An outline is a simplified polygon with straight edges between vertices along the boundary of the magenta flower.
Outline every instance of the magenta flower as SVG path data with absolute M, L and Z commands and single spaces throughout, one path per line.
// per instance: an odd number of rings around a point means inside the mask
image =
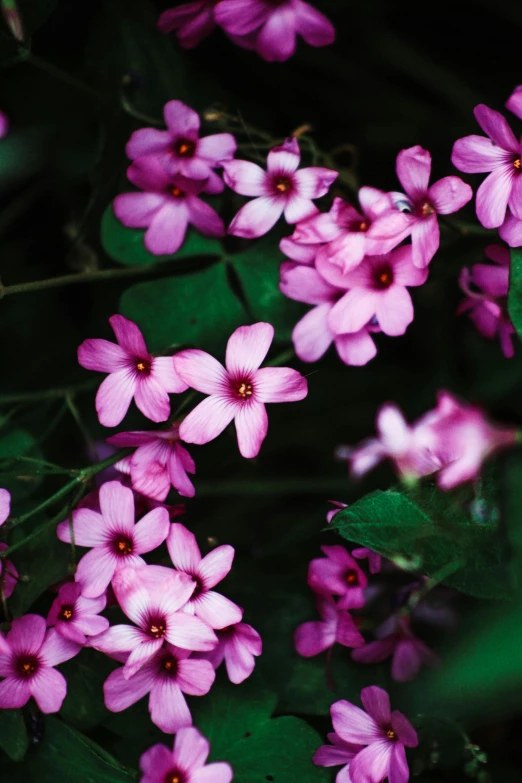
M 414 635 L 408 617 L 400 617 L 394 616 L 376 631 L 377 640 L 369 643 L 352 652 L 353 660 L 363 663 L 374 663 L 382 661 L 392 656 L 391 674 L 393 679 L 399 682 L 412 681 L 417 675 L 422 665 L 437 666 L 439 662 L 438 657 L 419 639 Z
M 122 464 L 117 463 L 118 468 L 125 472 L 129 471 L 134 489 L 141 494 L 159 501 L 164 501 L 171 487 L 175 488 L 181 496 L 190 497 L 195 496 L 195 489 L 187 473 L 195 474 L 195 464 L 187 450 L 181 445 L 178 425 L 172 425 L 169 429 L 154 431 L 139 431 L 119 433 L 107 439 L 109 443 L 118 447 L 137 447 L 133 455 Z
M 197 657 L 207 659 L 216 670 L 224 660 L 229 680 L 235 684 L 239 684 L 251 675 L 255 667 L 255 657 L 262 655 L 262 641 L 260 635 L 250 625 L 240 622 L 225 628 L 217 630 L 218 644 L 214 649 L 208 652 L 198 653 Z
M 44 618 L 34 614 L 29 614 L 13 620 L 10 631 L 0 645 L 0 676 L 5 678 L 0 684 L 0 709 L 23 707 L 32 696 L 41 711 L 46 714 L 59 711 L 67 691 L 66 680 L 60 672 L 56 671 L 53 667 L 68 660 L 79 653 L 81 646 L 63 638 L 54 628 L 47 631 Z
M 340 596 L 338 607 L 344 609 L 361 608 L 364 604 L 364 590 L 368 583 L 367 577 L 357 563 L 344 547 L 339 545 L 321 546 L 321 550 L 327 558 L 318 558 L 311 561 L 309 565 L 307 582 L 313 591 L 323 596 Z
M 118 657 L 129 652 L 123 671 L 124 678 L 132 678 L 163 646 L 164 642 L 188 650 L 210 650 L 216 645 L 217 639 L 211 628 L 198 618 L 181 611 L 194 590 L 194 582 L 183 573 L 160 567 L 149 566 L 140 569 L 128 568 L 122 569 L 113 580 L 114 593 L 122 611 L 137 627 L 122 624 L 113 626 L 103 634 L 90 640 L 89 645 L 109 655 Z
M 198 405 L 181 423 L 179 433 L 182 440 L 188 443 L 204 444 L 218 436 L 234 418 L 240 452 L 244 458 L 256 457 L 267 433 L 268 425 L 265 403 L 298 401 L 306 397 L 308 389 L 306 379 L 294 369 L 269 367 L 258 369 L 268 351 L 274 336 L 274 329 L 270 324 L 261 322 L 250 326 L 239 327 L 229 338 L 226 353 L 226 369 L 213 357 L 201 350 L 188 350 L 178 353 L 174 359 L 177 372 L 184 382 L 193 388 L 210 396 Z
M 0 110 L 0 139 L 4 138 L 8 135 L 10 128 L 10 124 L 8 116 L 4 112 Z
M 192 725 L 192 717 L 183 693 L 193 696 L 202 696 L 209 692 L 215 678 L 215 672 L 209 661 L 192 658 L 190 651 L 177 648 L 169 643 L 163 648 L 155 652 L 139 671 L 129 678 L 125 667 L 118 668 L 109 675 L 103 686 L 105 705 L 111 712 L 121 712 L 144 697 L 149 693 L 149 710 L 152 722 L 166 733 L 175 734 L 181 727 Z
M 336 777 L 336 783 L 352 783 L 349 773 L 350 764 L 354 757 L 365 746 L 345 742 L 334 732 L 329 732 L 327 737 L 331 745 L 325 745 L 320 747 L 314 754 L 312 758 L 313 763 L 318 766 L 327 767 L 343 765 L 343 767 L 338 773 Z
M 300 152 L 297 138 L 289 138 L 280 146 L 274 147 L 268 154 L 266 172 L 256 164 L 242 160 L 233 160 L 223 164 L 225 182 L 232 190 L 243 195 L 257 197 L 240 209 L 228 229 L 228 233 L 245 238 L 253 238 L 263 236 L 272 228 L 283 213 L 288 224 L 296 223 L 317 213 L 313 200 L 325 195 L 339 173 L 330 169 L 319 167 L 312 167 L 298 170 L 300 159 Z M 228 1 L 221 0 L 221 4 Z
M 508 358 L 512 358 L 514 354 L 514 348 L 512 340 L 515 330 L 510 320 L 507 308 L 507 300 L 509 281 L 510 253 L 506 248 L 496 245 L 491 245 L 485 248 L 485 255 L 496 265 L 488 264 L 476 264 L 471 267 L 462 269 L 459 281 L 460 286 L 467 296 L 459 306 L 457 313 L 468 312 L 470 317 L 480 334 L 491 340 L 498 336 L 503 353 Z
M 319 248 L 317 244 L 297 242 L 292 234 L 292 237 L 286 237 L 281 240 L 279 246 L 282 253 L 296 263 L 311 266 L 314 264 Z
M 343 609 L 330 598 L 318 598 L 316 602 L 317 611 L 321 617 L 321 621 L 313 621 L 304 623 L 298 626 L 294 635 L 294 642 L 297 652 L 304 657 L 312 657 L 332 647 L 336 643 L 346 647 L 356 648 L 364 645 L 365 641 L 359 632 L 349 612 Z
M 136 160 L 127 170 L 128 180 L 143 192 L 124 193 L 117 196 L 113 205 L 115 215 L 125 226 L 135 228 L 147 228 L 144 239 L 145 248 L 154 255 L 174 254 L 183 243 L 188 226 L 192 224 L 204 236 L 221 237 L 226 233 L 222 220 L 212 207 L 197 197 L 207 186 L 207 180 L 195 180 L 184 177 L 180 174 L 173 176 L 167 172 L 158 158 L 153 155 L 146 155 Z
M 382 556 L 379 554 L 367 548 L 362 547 L 352 550 L 352 556 L 358 559 L 368 559 L 368 567 L 371 574 L 379 573 L 382 565 Z
M 313 267 L 288 262 L 281 264 L 280 291 L 291 299 L 315 305 L 296 325 L 292 333 L 292 339 L 297 356 L 304 362 L 314 362 L 321 358 L 333 342 L 341 360 L 348 365 L 361 366 L 367 364 L 378 353 L 370 332 L 380 331 L 379 327 L 367 325 L 357 332 L 349 334 L 336 334 L 329 326 L 329 316 L 336 303 L 344 296 L 345 290 L 329 284 Z
M 9 559 L 0 559 L 0 584 L 2 584 L 5 598 L 9 598 L 12 594 L 18 580 L 18 572 Z M 0 552 L 5 551 L 8 547 L 8 545 L 4 543 L 0 543 Z
M 85 644 L 88 636 L 95 636 L 109 629 L 109 620 L 98 615 L 106 607 L 106 596 L 102 595 L 94 599 L 86 598 L 81 595 L 80 585 L 76 583 L 66 583 L 60 587 L 59 593 L 52 605 L 47 618 L 47 626 L 54 626 L 57 632 L 66 639 L 81 645 Z
M 193 49 L 212 32 L 215 26 L 214 9 L 217 0 L 196 0 L 165 11 L 160 16 L 158 22 L 158 29 L 163 33 L 169 33 L 175 31 L 180 45 L 186 49 Z
M 429 186 L 431 167 L 431 154 L 418 145 L 399 152 L 396 163 L 397 176 L 406 193 L 392 193 L 395 205 L 404 215 L 412 240 L 413 263 L 420 268 L 427 267 L 441 244 L 437 215 L 451 214 L 457 211 L 470 201 L 473 195 L 471 187 L 456 176 L 448 176 Z
M 220 0 L 214 10 L 216 22 L 234 39 L 239 38 L 255 38 L 255 47 L 259 55 L 269 62 L 288 60 L 296 51 L 296 39 L 299 34 L 310 46 L 320 47 L 332 44 L 335 39 L 335 29 L 325 16 L 303 0 L 279 0 L 275 3 L 271 0 Z
M 452 155 L 452 162 L 459 170 L 469 173 L 491 172 L 478 189 L 476 196 L 476 213 L 482 225 L 487 228 L 495 228 L 503 224 L 507 205 L 518 218 L 522 220 L 522 180 L 519 175 L 521 171 L 521 147 L 504 117 L 499 113 L 482 104 L 475 107 L 474 113 L 477 121 L 488 137 L 473 135 L 457 140 L 454 145 Z
M 72 525 L 75 545 L 91 547 L 91 551 L 83 556 L 78 565 L 75 577 L 81 588 L 82 595 L 87 598 L 96 598 L 103 594 L 114 576 L 123 568 L 130 565 L 138 568 L 146 563 L 139 555 L 156 549 L 167 537 L 170 525 L 169 514 L 165 508 L 159 507 L 151 511 L 135 524 L 134 496 L 132 490 L 123 486 L 119 481 L 111 481 L 103 485 L 99 490 L 100 513 L 87 508 L 76 509 L 72 515 Z M 71 527 L 68 519 L 58 525 L 57 534 L 60 541 L 71 542 Z
M 518 85 L 514 90 L 510 96 L 505 104 L 505 107 L 521 120 L 522 118 L 522 85 Z
M 508 247 L 517 248 L 522 246 L 522 220 L 519 219 L 508 210 L 504 222 L 498 229 L 500 238 L 510 246 Z
M 416 747 L 418 743 L 417 733 L 403 714 L 397 711 L 391 712 L 389 696 L 384 690 L 376 686 L 370 686 L 362 689 L 361 698 L 364 710 L 344 700 L 336 702 L 330 708 L 335 733 L 340 740 L 350 744 L 367 746 L 363 750 L 359 750 L 350 762 L 349 771 L 350 779 L 355 783 L 382 783 L 387 776 L 392 783 L 406 783 L 409 779 L 409 771 L 404 747 Z
M 215 762 L 209 765 L 205 764 L 210 751 L 210 744 L 195 727 L 183 727 L 176 734 L 173 750 L 169 751 L 164 745 L 158 744 L 152 747 L 141 756 L 140 763 L 140 768 L 143 773 L 141 783 L 191 783 L 230 783 L 233 776 L 233 770 L 227 762 Z
M 327 523 L 330 524 L 337 513 L 341 510 L 348 507 L 348 504 L 338 501 L 331 500 L 329 501 L 335 508 L 328 511 L 326 517 Z
M 321 253 L 317 255 L 316 264 L 318 272 L 332 285 L 349 290 L 332 309 L 328 318 L 329 327 L 337 334 L 358 332 L 375 318 L 384 333 L 391 336 L 402 335 L 413 320 L 414 314 L 412 301 L 407 287 L 422 285 L 427 278 L 428 269 L 420 269 L 413 264 L 412 246 L 403 246 L 385 255 L 365 257 L 358 267 L 348 273 L 344 273 Z
M 10 492 L 6 489 L 0 489 L 0 527 L 7 520 L 10 514 L 11 501 L 11 497 Z
M 127 412 L 133 397 L 138 408 L 146 417 L 155 422 L 165 421 L 170 413 L 169 393 L 180 393 L 186 390 L 187 386 L 179 377 L 175 370 L 172 356 L 153 357 L 149 354 L 141 332 L 136 324 L 120 315 L 112 315 L 109 322 L 116 336 L 117 344 L 101 339 L 87 339 L 78 347 L 78 362 L 85 368 L 109 374 L 99 388 L 96 398 L 96 408 L 101 425 L 112 427 L 120 424 Z
M 194 614 L 214 629 L 220 629 L 241 622 L 243 611 L 234 603 L 212 589 L 228 574 L 231 569 L 235 552 L 233 547 L 228 545 L 218 546 L 202 558 L 194 534 L 180 523 L 172 523 L 167 541 L 167 546 L 172 562 L 176 569 L 190 576 L 197 586 L 188 598 L 183 610 Z
M 172 100 L 164 106 L 164 117 L 167 127 L 166 131 L 150 128 L 142 128 L 133 133 L 126 147 L 127 156 L 132 160 L 138 160 L 144 156 L 155 156 L 171 178 L 179 174 L 188 179 L 205 180 L 204 193 L 220 193 L 224 188 L 223 181 L 213 170 L 224 162 L 232 160 L 238 144 L 232 134 L 222 133 L 199 138 L 200 122 L 199 114 L 180 101 Z

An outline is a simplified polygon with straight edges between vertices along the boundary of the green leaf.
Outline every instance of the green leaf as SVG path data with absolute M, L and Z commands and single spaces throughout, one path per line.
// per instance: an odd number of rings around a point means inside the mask
M 182 246 L 176 253 L 162 256 L 156 256 L 147 251 L 144 245 L 144 230 L 126 228 L 115 216 L 111 204 L 106 210 L 103 216 L 101 226 L 101 239 L 104 249 L 111 258 L 125 265 L 140 265 L 153 264 L 163 261 L 190 258 L 196 256 L 219 256 L 223 253 L 221 244 L 217 239 L 205 237 L 191 227 Z
M 23 716 L 20 710 L 5 709 L 0 711 L 0 746 L 10 758 L 17 762 L 23 759 L 28 748 L 28 738 Z
M 37 456 L 41 453 L 37 448 L 32 434 L 27 430 L 13 427 L 8 420 L 0 418 L 0 456 L 2 479 L 2 485 L 10 491 L 15 502 L 21 500 L 35 490 L 41 482 L 41 476 L 35 475 L 31 468 L 26 470 L 24 461 L 16 461 L 21 457 L 29 455 Z
M 477 502 L 466 488 L 444 493 L 432 485 L 418 486 L 408 494 L 393 490 L 372 492 L 335 515 L 332 525 L 346 539 L 369 548 L 395 561 L 399 559 L 402 567 L 423 572 L 465 593 L 482 598 L 501 598 L 510 597 L 513 583 L 508 564 L 506 541 L 497 517 L 495 498 L 489 497 L 480 500 L 489 510 L 490 520 L 485 522 L 471 514 L 468 510 Z
M 508 310 L 512 323 L 521 339 L 522 339 L 522 248 L 513 248 L 510 252 L 511 256 L 510 275 L 508 298 Z
M 224 265 L 217 264 L 196 274 L 169 278 L 135 285 L 124 293 L 120 302 L 120 310 L 123 315 L 137 322 L 144 333 L 148 345 L 152 351 L 160 351 L 174 345 L 194 345 L 200 348 L 220 348 L 224 352 L 227 339 L 235 328 L 245 322 L 246 318 L 241 306 L 228 286 Z
M 64 664 L 61 669 L 67 681 L 67 695 L 61 709 L 61 715 L 68 724 L 82 731 L 89 731 L 104 721 L 107 716 L 107 710 L 104 703 L 103 690 L 103 683 L 116 666 L 114 662 L 98 652 L 84 648 L 78 656 Z

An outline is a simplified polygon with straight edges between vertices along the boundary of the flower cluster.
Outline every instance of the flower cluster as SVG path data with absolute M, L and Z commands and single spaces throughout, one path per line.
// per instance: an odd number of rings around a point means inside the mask
M 232 41 L 243 48 L 255 51 L 268 62 L 285 61 L 295 53 L 297 36 L 301 36 L 310 46 L 321 47 L 334 43 L 335 29 L 326 17 L 311 5 L 303 0 L 196 0 L 166 11 L 160 16 L 158 27 L 163 34 L 175 31 L 181 46 L 188 49 L 195 47 L 212 32 L 216 25 L 220 26 Z

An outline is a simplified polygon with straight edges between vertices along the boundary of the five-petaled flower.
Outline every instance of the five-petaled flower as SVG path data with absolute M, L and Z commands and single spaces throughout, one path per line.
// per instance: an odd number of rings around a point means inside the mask
M 142 755 L 140 761 L 140 768 L 143 773 L 140 783 L 230 783 L 233 776 L 232 766 L 225 762 L 216 762 L 206 765 L 206 761 L 210 751 L 210 744 L 195 727 L 182 727 L 176 734 L 172 751 L 163 745 L 159 744 L 153 746 Z
M 297 652 L 304 657 L 312 657 L 332 647 L 336 643 L 342 646 L 354 648 L 362 647 L 365 642 L 349 612 L 330 598 L 318 597 L 316 601 L 316 608 L 322 620 L 306 622 L 298 626 L 294 634 L 294 642 Z
M 52 605 L 47 617 L 47 626 L 54 626 L 57 632 L 65 638 L 82 645 L 86 643 L 87 637 L 95 636 L 109 629 L 109 620 L 99 615 L 106 605 L 106 596 L 102 595 L 96 598 L 87 598 L 81 595 L 81 589 L 79 584 L 75 582 L 62 585 L 57 596 Z
M 255 667 L 255 657 L 262 655 L 262 641 L 258 632 L 250 625 L 241 622 L 215 631 L 219 642 L 215 648 L 210 651 L 202 653 L 197 653 L 197 657 L 206 658 L 216 670 L 224 661 L 229 680 L 235 684 L 239 684 L 251 675 Z

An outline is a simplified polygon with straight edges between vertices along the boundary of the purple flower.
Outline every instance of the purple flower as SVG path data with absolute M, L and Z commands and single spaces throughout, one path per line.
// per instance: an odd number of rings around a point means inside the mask
M 358 267 L 350 272 L 343 274 L 339 267 L 319 253 L 316 262 L 317 270 L 329 283 L 348 290 L 332 309 L 328 317 L 329 327 L 337 334 L 358 332 L 375 318 L 384 333 L 391 336 L 402 335 L 413 320 L 414 314 L 412 300 L 406 287 L 422 285 L 427 278 L 428 269 L 420 269 L 413 264 L 412 246 L 403 246 L 385 255 L 365 257 Z
M 510 255 L 507 249 L 498 245 L 491 245 L 486 247 L 484 253 L 495 264 L 475 264 L 469 269 L 463 267 L 459 280 L 460 287 L 467 296 L 459 306 L 457 313 L 468 312 L 470 317 L 480 334 L 491 340 L 498 336 L 503 353 L 507 358 L 512 358 L 514 354 L 514 348 L 512 340 L 515 330 L 510 320 L 507 308 L 507 299 L 509 284 L 509 277 Z
M 164 745 L 158 744 L 152 747 L 141 756 L 140 763 L 140 768 L 143 773 L 141 783 L 198 783 L 230 783 L 234 774 L 231 767 L 227 762 L 217 762 L 205 765 L 210 749 L 209 743 L 197 729 L 192 727 L 183 727 L 176 734 L 173 750 L 169 751 Z
M 343 765 L 343 767 L 338 773 L 336 777 L 336 783 L 353 783 L 349 773 L 349 765 L 358 751 L 362 750 L 363 746 L 345 742 L 334 732 L 329 732 L 327 737 L 331 745 L 325 745 L 320 747 L 314 754 L 312 758 L 313 763 L 318 766 L 327 767 Z
M 368 567 L 371 574 L 379 573 L 382 565 L 382 559 L 381 555 L 367 548 L 357 548 L 352 551 L 351 555 L 357 559 L 368 559 Z
M 96 408 L 101 425 L 110 427 L 119 425 L 126 414 L 133 397 L 137 406 L 146 417 L 155 422 L 165 421 L 170 413 L 169 393 L 181 393 L 188 388 L 176 372 L 172 356 L 153 357 L 149 354 L 141 332 L 136 324 L 120 315 L 112 315 L 109 322 L 116 336 L 117 344 L 101 339 L 87 339 L 78 347 L 78 362 L 85 368 L 110 374 L 100 386 L 96 396 Z
M 43 713 L 53 713 L 59 711 L 67 691 L 66 680 L 60 672 L 56 671 L 53 667 L 75 656 L 80 651 L 81 646 L 64 638 L 54 629 L 46 630 L 46 623 L 43 617 L 33 614 L 28 614 L 12 622 L 11 629 L 0 643 L 0 676 L 5 678 L 0 684 L 0 709 L 19 708 L 25 705 L 32 696 Z
M 321 550 L 327 558 L 318 558 L 311 561 L 309 565 L 307 582 L 313 591 L 323 596 L 341 596 L 338 604 L 339 608 L 346 609 L 361 608 L 364 604 L 364 590 L 368 583 L 367 577 L 357 563 L 344 547 L 339 545 L 321 546 Z
M 510 96 L 505 104 L 505 107 L 521 120 L 522 118 L 522 85 L 518 85 L 514 90 Z
M 233 684 L 240 684 L 252 674 L 255 666 L 255 657 L 262 655 L 262 641 L 260 635 L 249 625 L 241 622 L 216 631 L 218 642 L 217 646 L 209 652 L 197 653 L 197 657 L 204 658 L 209 661 L 216 670 L 224 661 L 229 679 Z
M 257 456 L 268 429 L 268 420 L 264 403 L 297 401 L 306 398 L 308 389 L 306 379 L 294 369 L 274 367 L 259 368 L 268 351 L 274 336 L 274 329 L 270 324 L 261 322 L 250 326 L 239 327 L 229 338 L 226 353 L 226 369 L 213 357 L 201 350 L 188 350 L 178 353 L 174 358 L 176 370 L 183 381 L 193 388 L 210 396 L 198 405 L 181 423 L 179 432 L 182 440 L 188 443 L 204 444 L 218 436 L 234 418 L 239 448 L 242 457 L 251 458 Z
M 165 11 L 160 16 L 158 22 L 158 29 L 163 33 L 169 33 L 175 30 L 179 42 L 182 47 L 188 49 L 194 48 L 212 32 L 215 26 L 214 9 L 217 0 L 196 0 Z
M 412 239 L 413 264 L 422 269 L 429 264 L 439 247 L 440 237 L 437 214 L 449 214 L 457 211 L 470 201 L 473 195 L 471 187 L 456 176 L 448 176 L 429 186 L 431 167 L 431 156 L 428 151 L 417 145 L 399 152 L 397 157 L 396 168 L 398 178 L 406 193 L 393 193 L 394 204 L 403 213 Z
M 294 635 L 294 642 L 297 652 L 304 657 L 312 657 L 332 647 L 336 643 L 346 647 L 354 648 L 363 646 L 365 642 L 358 630 L 354 621 L 348 611 L 343 609 L 330 598 L 317 598 L 316 607 L 322 621 L 313 621 L 304 623 L 298 626 Z
M 2 526 L 8 518 L 10 514 L 11 501 L 11 497 L 10 492 L 6 489 L 0 489 L 0 526 Z
M 499 113 L 482 104 L 475 107 L 474 113 L 477 121 L 488 137 L 473 135 L 457 140 L 454 145 L 452 155 L 452 162 L 459 170 L 469 173 L 491 172 L 479 187 L 476 196 L 476 213 L 482 225 L 487 228 L 496 228 L 504 222 L 505 212 L 508 205 L 517 218 L 522 219 L 522 204 L 521 147 L 504 117 Z
M 246 196 L 257 197 L 242 207 L 234 218 L 228 230 L 233 235 L 248 238 L 260 237 L 265 234 L 272 228 L 283 213 L 288 224 L 296 223 L 317 213 L 313 200 L 325 195 L 339 173 L 330 169 L 319 167 L 314 167 L 297 170 L 300 162 L 300 151 L 296 137 L 286 140 L 282 146 L 274 147 L 267 156 L 267 172 L 254 163 L 242 160 L 233 160 L 224 164 L 224 178 L 227 185 L 236 192 Z
M 188 226 L 191 224 L 205 236 L 222 237 L 225 233 L 223 221 L 213 208 L 199 198 L 198 194 L 205 190 L 208 181 L 188 179 L 180 174 L 172 176 L 164 168 L 160 160 L 155 155 L 146 155 L 136 160 L 127 170 L 128 179 L 143 192 L 124 193 L 117 196 L 113 205 L 115 215 L 125 226 L 135 228 L 147 228 L 144 239 L 145 248 L 154 255 L 174 254 L 183 243 Z
M 4 138 L 8 135 L 10 128 L 10 124 L 9 119 L 4 112 L 0 110 L 0 139 Z
M 178 425 L 172 425 L 168 430 L 139 431 L 119 433 L 107 439 L 109 443 L 118 447 L 137 447 L 133 455 L 122 463 L 117 463 L 117 467 L 124 472 L 128 470 L 131 477 L 133 489 L 146 496 L 164 502 L 172 485 L 184 497 L 194 497 L 195 489 L 187 474 L 195 474 L 194 460 L 180 442 Z
M 498 229 L 500 238 L 513 248 L 517 248 L 522 246 L 522 220 L 519 219 L 508 210 L 504 222 Z
M 12 594 L 18 580 L 18 572 L 9 559 L 0 559 L 0 583 L 2 584 L 5 598 L 9 598 Z M 4 543 L 0 543 L 0 552 L 5 551 L 8 547 L 8 545 Z
M 58 595 L 52 605 L 47 617 L 47 626 L 54 626 L 57 632 L 66 639 L 81 645 L 85 644 L 88 636 L 95 636 L 109 629 L 109 620 L 98 615 L 106 607 L 106 596 L 102 595 L 95 599 L 82 597 L 79 583 L 66 583 L 60 587 Z
M 81 588 L 82 595 L 88 598 L 96 598 L 104 593 L 108 585 L 119 570 L 129 565 L 136 567 L 146 565 L 140 555 L 155 549 L 167 538 L 170 524 L 168 511 L 164 507 L 159 507 L 149 512 L 135 525 L 134 493 L 117 481 L 110 481 L 101 487 L 99 493 L 101 513 L 85 508 L 77 508 L 72 515 L 72 525 L 75 545 L 92 547 L 91 551 L 83 556 L 78 565 L 75 577 Z M 57 532 L 58 538 L 65 542 L 71 542 L 71 526 L 67 519 L 58 525 Z
M 167 103 L 164 108 L 164 115 L 167 131 L 150 128 L 142 128 L 133 133 L 126 147 L 127 156 L 132 160 L 138 160 L 144 156 L 155 156 L 171 178 L 179 174 L 188 179 L 205 180 L 204 193 L 221 193 L 224 186 L 222 179 L 212 170 L 224 162 L 232 160 L 238 144 L 232 134 L 222 133 L 199 138 L 200 122 L 199 114 L 180 101 L 174 100 Z
M 287 237 L 281 239 L 279 246 L 282 253 L 296 263 L 308 266 L 313 266 L 319 249 L 318 245 L 314 243 L 309 243 L 299 242 L 294 239 L 294 235 Z

